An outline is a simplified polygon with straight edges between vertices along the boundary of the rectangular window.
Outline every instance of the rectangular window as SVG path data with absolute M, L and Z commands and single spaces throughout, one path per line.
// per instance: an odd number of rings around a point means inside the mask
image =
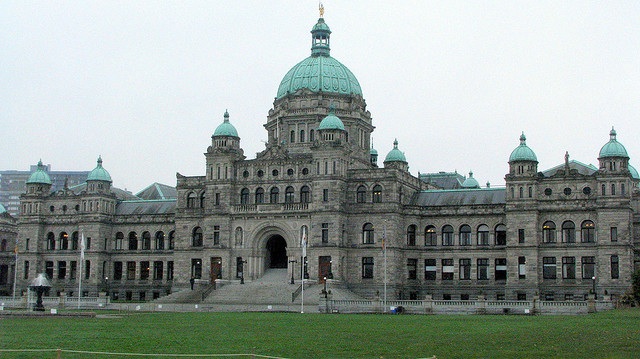
M 131 261 L 127 262 L 127 280 L 133 280 L 135 279 L 136 269 L 136 264 L 134 261 Z
M 582 278 L 585 279 L 590 279 L 595 276 L 595 257 L 589 256 L 587 257 L 582 257 L 581 261 L 582 263 Z
M 519 279 L 525 279 L 526 277 L 526 258 L 522 256 L 518 258 L 518 269 Z
M 614 279 L 618 279 L 619 277 L 619 257 L 616 255 L 612 255 L 610 260 L 611 266 L 611 278 Z
M 374 266 L 374 261 L 373 257 L 363 257 L 362 260 L 362 278 L 373 278 Z
M 327 189 L 323 189 L 323 202 L 328 202 L 329 200 L 329 190 Z
M 480 246 L 488 246 L 489 244 L 489 232 L 486 230 L 481 230 L 483 231 L 478 231 L 477 238 L 477 244 Z
M 58 261 L 58 279 L 65 279 L 66 277 L 66 261 Z
M 154 261 L 153 266 L 153 280 L 162 280 L 163 278 L 163 262 L 161 261 Z
M 543 279 L 555 279 L 556 277 L 556 258 L 554 257 L 543 257 Z
M 433 281 L 436 280 L 436 259 L 425 259 L 425 280 Z
M 113 279 L 118 281 L 122 279 L 123 271 L 123 263 L 120 261 L 116 261 L 115 263 L 114 261 L 113 272 Z
M 417 279 L 417 259 L 414 259 L 411 258 L 407 259 L 407 279 L 408 279 L 412 280 Z
M 478 280 L 485 280 L 489 279 L 488 274 L 489 263 L 489 259 L 484 258 L 482 259 L 478 259 L 477 262 L 477 276 Z
M 216 206 L 220 205 L 220 193 L 215 193 L 214 200 L 214 202 Z
M 453 259 L 442 259 L 442 280 L 453 280 L 454 270 Z
M 24 261 L 24 266 L 23 279 L 28 279 L 29 277 L 29 269 L 30 265 L 29 261 Z
M 172 261 L 168 261 L 167 264 L 167 280 L 173 280 L 174 272 L 174 262 Z
M 328 243 L 329 239 L 329 223 L 322 223 L 321 226 L 321 237 L 322 243 Z
M 611 242 L 617 242 L 618 238 L 617 237 L 617 227 L 611 227 L 610 230 L 610 234 Z
M 526 293 L 517 293 L 517 300 L 520 301 L 525 301 L 527 300 L 527 296 Z
M 69 278 L 72 279 L 76 279 L 77 275 L 77 262 L 75 261 L 71 261 L 70 264 L 70 274 Z
M 459 279 L 462 280 L 468 280 L 472 278 L 470 278 L 471 268 L 471 259 L 460 259 L 459 262 Z
M 54 268 L 54 262 L 52 261 L 46 261 L 45 264 L 45 274 L 46 274 L 48 279 L 52 279 L 53 278 Z
M 507 262 L 506 258 L 497 258 L 495 261 L 495 271 L 494 276 L 495 274 L 495 280 L 506 280 L 507 278 Z
M 88 237 L 86 240 L 86 250 L 89 250 L 91 247 L 91 237 Z
M 220 243 L 220 226 L 218 225 L 214 225 L 213 238 L 213 244 L 215 245 L 219 245 Z
M 463 246 L 467 246 L 471 245 L 471 233 L 469 232 L 460 232 L 459 237 L 460 245 Z
M 150 268 L 149 261 L 141 261 L 140 264 L 140 279 L 143 280 L 147 280 L 149 277 Z
M 191 276 L 195 279 L 201 279 L 202 275 L 202 260 L 198 258 L 193 258 L 195 259 L 191 259 Z M 241 262 L 241 257 L 237 257 Z
M 521 243 L 525 243 L 525 229 L 518 229 L 518 242 Z
M 575 257 L 563 257 L 562 260 L 562 278 L 565 279 L 575 279 Z
M 453 232 L 443 232 L 442 234 L 442 238 L 443 246 L 453 246 L 454 243 L 453 238 Z
M 89 279 L 90 278 L 91 268 L 91 262 L 89 260 L 85 260 L 85 270 L 84 275 L 85 279 Z

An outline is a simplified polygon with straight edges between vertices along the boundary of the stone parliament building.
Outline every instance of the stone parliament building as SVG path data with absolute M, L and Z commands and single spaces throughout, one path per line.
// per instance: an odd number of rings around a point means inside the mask
M 629 155 L 612 128 L 608 140 L 604 134 L 597 167 L 569 159 L 544 171 L 538 168 L 537 157 L 522 134 L 509 155 L 505 188 L 482 188 L 474 178 L 451 173 L 410 175 L 407 161 L 397 141 L 382 160 L 370 142 L 374 127 L 358 81 L 350 70 L 330 55 L 330 29 L 321 16 L 312 29 L 311 55 L 292 67 L 282 80 L 264 126 L 269 135 L 265 149 L 250 160 L 245 157 L 239 136 L 228 112 L 212 134 L 201 177 L 177 175 L 176 188 L 155 184 L 135 195 L 114 187 L 100 157 L 84 183 L 52 192 L 50 176 L 40 167 L 28 179 L 26 192 L 20 197 L 21 213 L 17 219 L 5 214 L 0 217 L 0 292 L 9 295 L 15 274 L 18 291 L 24 291 L 38 273 L 45 272 L 52 282 L 52 295 L 62 292 L 77 297 L 79 276 L 83 282 L 83 295 L 94 296 L 106 290 L 112 299 L 149 300 L 188 288 L 191 277 L 202 282 L 256 280 L 272 268 L 287 268 L 290 274 L 321 282 L 330 277 L 363 297 L 372 298 L 381 293 L 386 282 L 391 299 L 418 299 L 430 294 L 435 299 L 463 300 L 483 295 L 489 299 L 526 300 L 538 295 L 545 300 L 579 300 L 595 289 L 597 294 L 619 296 L 630 288 L 632 272 L 639 267 L 640 221 L 639 174 L 629 163 Z M 84 258 L 79 254 L 84 239 Z

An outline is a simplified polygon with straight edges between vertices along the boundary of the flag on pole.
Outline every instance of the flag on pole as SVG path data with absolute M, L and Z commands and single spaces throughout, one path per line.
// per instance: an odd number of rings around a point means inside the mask
M 16 238 L 14 250 L 15 258 L 17 262 L 18 254 L 18 239 Z
M 307 256 L 306 252 L 307 246 L 307 238 L 306 229 L 307 228 L 303 229 L 302 242 L 301 244 L 302 248 L 302 253 L 303 261 L 305 256 Z
M 81 236 L 80 249 L 80 256 L 81 260 L 84 260 L 85 248 L 85 241 L 84 234 L 83 232 Z

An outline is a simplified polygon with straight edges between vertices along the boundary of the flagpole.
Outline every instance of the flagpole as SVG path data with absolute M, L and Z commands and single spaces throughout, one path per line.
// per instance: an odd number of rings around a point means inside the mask
M 387 309 L 387 260 L 386 239 L 386 222 L 383 227 L 383 244 L 384 266 L 384 292 L 383 294 L 384 298 L 384 302 L 383 300 L 384 306 L 383 313 L 386 313 Z
M 16 238 L 15 248 L 14 249 L 15 259 L 14 272 L 13 291 L 13 301 L 15 307 L 16 286 L 17 280 L 18 260 L 18 238 Z
M 83 269 L 85 242 L 84 238 L 84 234 L 83 231 L 81 237 L 80 249 L 80 253 L 79 274 L 79 278 L 78 293 L 77 304 L 77 308 L 80 309 L 80 301 L 82 294 L 82 283 Z
M 304 313 L 304 280 L 305 264 L 307 240 L 306 233 L 306 227 L 303 227 L 302 239 L 301 243 L 302 249 L 301 272 L 301 313 Z

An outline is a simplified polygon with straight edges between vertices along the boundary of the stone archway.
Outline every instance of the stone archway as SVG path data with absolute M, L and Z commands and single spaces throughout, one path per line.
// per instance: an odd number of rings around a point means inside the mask
M 287 244 L 284 238 L 280 235 L 274 233 L 268 240 L 266 244 L 267 256 L 267 263 L 266 268 L 287 268 L 288 263 L 288 259 L 286 251 Z

